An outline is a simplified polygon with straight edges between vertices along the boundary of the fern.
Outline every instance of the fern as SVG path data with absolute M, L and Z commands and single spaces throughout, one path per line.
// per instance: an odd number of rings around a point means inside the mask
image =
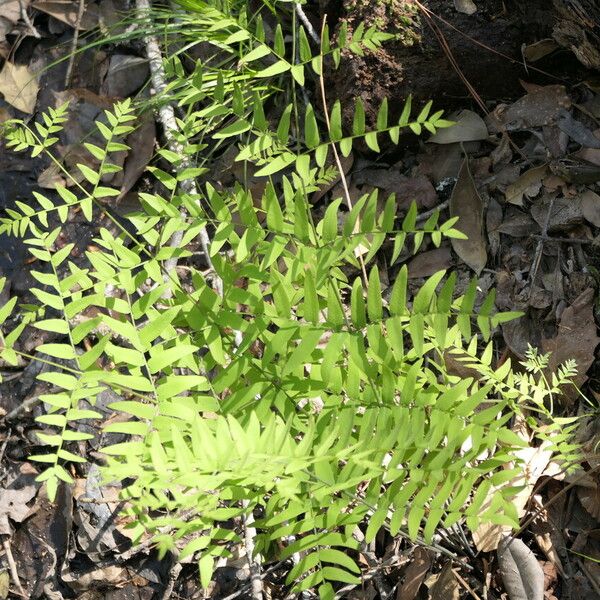
M 231 519 L 256 512 L 257 551 L 270 559 L 301 556 L 286 580 L 295 592 L 318 586 L 321 597 L 331 598 L 338 583 L 360 584 L 355 529 L 361 526 L 369 543 L 382 527 L 423 543 L 431 542 L 437 529 L 464 521 L 473 530 L 483 521 L 518 526 L 505 466 L 522 442 L 509 427 L 513 415 L 524 415 L 539 437 L 552 436 L 558 458 L 571 461 L 578 451 L 570 442 L 571 427 L 562 430 L 546 404 L 574 375 L 574 364 L 567 364 L 547 382 L 544 359 L 531 353 L 525 376 L 514 373 L 509 362 L 492 369 L 492 331 L 515 314 L 495 314 L 493 293 L 475 311 L 476 281 L 457 299 L 455 274 L 436 273 L 410 298 L 406 265 L 400 268 L 386 300 L 375 258 L 385 247 L 392 266 L 409 240 L 415 253 L 428 236 L 436 246 L 446 237 L 462 237 L 454 219 L 441 223 L 436 213 L 419 229 L 415 204 L 399 222 L 393 194 L 378 208 L 378 192 L 364 195 L 345 215 L 340 212 L 341 199 L 335 199 L 315 224 L 308 195 L 331 177 L 326 156 L 335 143 L 346 156 L 358 137 L 377 152 L 382 135 L 396 142 L 402 129 L 434 131 L 449 124 L 427 105 L 413 118 L 409 99 L 399 119 L 390 125 L 386 103 L 380 107 L 375 128 L 367 131 L 362 103 L 355 106 L 351 132 L 344 132 L 339 102 L 332 106 L 327 130 L 320 127 L 313 109 L 306 105 L 302 128 L 292 122 L 293 105 L 286 106 L 274 126 L 263 117 L 260 93 L 222 76 L 209 83 L 196 75 L 191 83 L 207 106 L 186 116 L 183 130 L 241 142 L 236 160 L 255 162 L 266 182 L 260 199 L 241 186 L 221 191 L 206 183 L 199 198 L 184 192 L 182 179 L 155 168 L 150 170 L 171 195 L 140 193 L 141 209 L 129 216 L 130 229 L 116 235 L 101 227 L 85 268 L 69 260 L 72 245 L 59 246 L 60 226 L 77 206 L 90 221 L 94 207 L 106 213 L 102 200 L 119 192 L 100 183 L 104 174 L 118 170 L 110 154 L 127 149 L 124 139 L 135 125 L 131 103 L 118 103 L 97 126 L 106 144 L 86 148 L 100 163 L 96 170 L 79 165 L 84 182 L 68 172 L 75 190 L 59 187 L 57 201 L 37 193 L 30 204 L 20 203 L 0 221 L 0 233 L 23 236 L 42 268 L 32 273 L 40 285 L 31 290 L 40 303 L 33 326 L 55 333 L 56 339 L 37 348 L 53 360 L 69 360 L 69 366 L 39 376 L 60 390 L 40 397 L 50 409 L 36 420 L 47 429 L 39 437 L 48 450 L 30 458 L 46 466 L 40 475 L 53 499 L 60 481 L 71 482 L 70 470 L 84 460 L 72 446 L 91 437 L 78 431 L 79 420 L 101 417 L 95 410 L 81 408 L 109 386 L 123 397 L 110 406 L 128 418 L 104 425 L 104 432 L 125 435 L 125 441 L 104 447 L 106 479 L 132 481 L 123 491 L 136 538 L 150 531 L 160 551 L 198 557 L 202 585 L 207 588 L 217 560 L 242 540 Z M 225 48 L 248 43 L 245 68 L 273 53 L 278 62 L 254 71 L 253 80 L 286 73 L 300 83 L 306 65 L 319 73 L 322 55 L 315 57 L 300 33 L 300 63 L 288 62 L 281 34 L 275 33 L 274 48 L 266 45 L 258 23 L 251 35 L 238 21 L 207 16 Z M 48 155 L 67 108 L 45 115 L 42 130 L 14 121 L 4 130 L 9 146 Z M 181 282 L 176 271 L 164 272 L 165 260 L 190 257 L 188 247 L 204 227 L 211 228 L 211 273 L 189 267 L 190 282 Z M 357 28 L 350 41 L 341 36 L 336 49 L 324 38 L 324 52 L 333 54 L 346 45 L 353 51 L 382 40 L 375 32 Z M 21 353 L 17 342 L 25 323 L 1 337 L 0 358 L 13 364 Z M 464 379 L 451 374 L 445 362 L 450 351 L 478 374 Z M 186 81 L 169 90 L 191 104 L 197 100 Z M 217 131 L 202 125 L 211 114 L 230 121 Z M 0 324 L 10 325 L 15 299 L 0 309 Z M 175 230 L 183 234 L 179 248 L 166 245 Z M 364 280 L 357 276 L 360 258 L 369 267 Z M 210 284 L 218 277 L 224 285 L 220 296 Z M 176 163 L 180 158 L 162 150 L 162 157 Z M 192 155 L 199 147 L 194 139 L 185 151 Z

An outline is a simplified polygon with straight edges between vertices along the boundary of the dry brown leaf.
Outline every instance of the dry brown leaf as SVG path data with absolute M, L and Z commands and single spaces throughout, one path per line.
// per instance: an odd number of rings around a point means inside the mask
M 587 378 L 586 373 L 593 361 L 596 347 L 600 342 L 600 338 L 597 334 L 593 311 L 594 303 L 594 289 L 590 287 L 581 293 L 575 300 L 571 306 L 564 310 L 559 323 L 557 335 L 552 339 L 542 339 L 542 348 L 544 352 L 551 352 L 549 363 L 549 370 L 554 373 L 559 365 L 570 359 L 574 359 L 577 364 L 578 372 L 574 380 L 575 385 L 580 388 Z M 572 385 L 564 391 L 566 396 L 572 399 L 576 397 L 578 392 Z
M 530 169 L 522 174 L 515 182 L 507 187 L 505 193 L 506 202 L 519 206 L 523 206 L 524 196 L 531 198 L 536 196 L 540 191 L 544 177 L 548 174 L 548 165 L 547 164 Z
M 357 185 L 367 185 L 382 189 L 389 194 L 395 193 L 399 210 L 407 209 L 414 200 L 419 209 L 430 209 L 438 202 L 437 194 L 430 181 L 424 176 L 408 177 L 400 173 L 400 165 L 394 165 L 388 169 L 374 168 L 362 169 L 353 175 L 353 182 Z
M 546 38 L 528 45 L 524 45 L 522 52 L 524 58 L 530 62 L 535 62 L 554 51 L 559 47 L 555 40 L 551 38 Z
M 79 1 L 75 0 L 38 0 L 31 5 L 35 9 L 45 13 L 75 29 L 78 24 Z M 79 29 L 85 31 L 92 29 L 98 25 L 98 21 L 97 6 L 91 2 L 87 2 L 84 14 L 79 24 Z
M 581 208 L 585 219 L 596 227 L 600 227 L 600 196 L 591 190 L 587 189 L 581 195 Z
M 462 166 L 450 199 L 449 211 L 451 216 L 459 218 L 456 228 L 467 236 L 467 240 L 451 239 L 453 249 L 464 262 L 479 275 L 487 262 L 487 251 L 483 228 L 483 203 L 477 191 L 469 170 L 467 159 Z
M 156 134 L 156 130 L 154 118 L 151 111 L 142 114 L 138 127 L 127 137 L 127 144 L 130 148 L 124 163 L 123 178 L 120 189 L 119 200 L 134 186 L 146 168 L 152 158 L 154 151 L 154 145 Z
M 549 513 L 547 509 L 543 507 L 541 495 L 535 495 L 534 497 L 538 506 L 536 517 L 531 526 L 535 539 L 539 547 L 544 553 L 548 559 L 556 568 L 560 574 L 564 576 L 564 569 L 556 547 L 563 547 L 565 542 L 562 536 L 561 529 L 556 527 L 556 524 L 551 522 Z
M 498 132 L 504 129 L 511 131 L 527 129 L 556 123 L 561 110 L 570 108 L 571 101 L 563 85 L 548 85 L 530 92 L 509 106 L 504 108 L 499 107 L 490 115 L 489 122 L 490 128 Z
M 417 547 L 414 552 L 412 561 L 406 569 L 405 578 L 403 584 L 397 589 L 396 600 L 413 600 L 415 599 L 431 565 L 431 555 L 425 548 Z
M 420 253 L 413 258 L 408 264 L 408 278 L 428 277 L 442 270 L 448 269 L 453 266 L 453 261 L 450 248 L 449 246 L 441 246 L 443 247 Z
M 27 66 L 21 65 L 17 65 L 7 60 L 0 72 L 0 94 L 4 95 L 4 100 L 19 110 L 30 114 L 34 112 L 36 103 L 39 86 L 36 78 L 29 70 Z
M 449 560 L 444 566 L 430 592 L 430 600 L 459 600 L 460 595 L 458 582 L 452 570 L 452 564 Z
M 554 198 L 548 195 L 536 200 L 530 211 L 532 216 L 541 228 L 547 227 L 547 232 L 567 232 L 583 222 L 582 206 L 579 198 L 568 198 L 562 197 Z
M 429 138 L 429 142 L 440 144 L 447 144 L 461 142 L 484 140 L 488 138 L 488 132 L 487 127 L 483 119 L 477 113 L 466 109 L 449 115 L 448 119 L 455 122 L 454 126 L 444 129 L 440 129 L 433 135 Z

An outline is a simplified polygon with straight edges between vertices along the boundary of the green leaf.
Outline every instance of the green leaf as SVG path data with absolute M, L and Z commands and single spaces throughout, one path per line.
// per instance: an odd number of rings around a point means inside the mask
M 319 304 L 314 277 L 311 269 L 307 269 L 305 272 L 304 283 L 304 302 L 303 304 L 304 308 L 303 313 L 305 320 L 316 325 L 319 320 Z
M 332 108 L 330 119 L 330 137 L 333 142 L 341 140 L 343 136 L 342 127 L 341 104 L 339 100 L 336 100 Z
M 378 268 L 375 264 L 370 273 L 368 282 L 369 284 L 367 295 L 367 310 L 370 321 L 380 321 L 382 317 L 382 301 L 380 279 Z
M 274 64 L 256 73 L 255 77 L 261 78 L 265 78 L 272 77 L 279 75 L 291 69 L 291 64 L 286 61 L 282 59 L 278 61 Z
M 314 148 L 319 145 L 320 140 L 319 136 L 318 127 L 314 111 L 311 104 L 309 103 L 306 108 L 305 117 L 305 139 L 306 143 L 309 148 Z
M 86 165 L 79 163 L 78 162 L 77 166 L 87 181 L 93 185 L 97 185 L 101 176 L 95 171 Z

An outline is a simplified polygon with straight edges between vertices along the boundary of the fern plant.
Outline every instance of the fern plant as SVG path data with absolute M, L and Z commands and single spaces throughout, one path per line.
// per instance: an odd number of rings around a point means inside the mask
M 410 100 L 397 121 L 391 123 L 385 102 L 380 109 L 375 130 L 366 129 L 363 104 L 356 102 L 351 132 L 344 133 L 339 102 L 333 104 L 325 131 L 309 103 L 303 110 L 290 103 L 274 126 L 264 116 L 260 94 L 246 97 L 233 86 L 231 108 L 225 101 L 225 80 L 217 80 L 205 102 L 213 110 L 220 105 L 230 121 L 223 130 L 207 130 L 193 110 L 184 124 L 215 140 L 240 138 L 238 160 L 255 162 L 266 182 L 260 198 L 241 186 L 221 191 L 206 182 L 199 197 L 190 194 L 177 176 L 153 169 L 170 197 L 140 191 L 140 209 L 128 217 L 131 227 L 117 235 L 100 227 L 85 267 L 70 259 L 72 244 L 60 245 L 61 226 L 76 209 L 91 221 L 95 208 L 109 214 L 102 201 L 120 192 L 102 184 L 103 175 L 118 170 L 112 155 L 127 148 L 123 139 L 135 126 L 134 111 L 129 101 L 117 104 L 98 125 L 105 146 L 86 146 L 100 167 L 78 166 L 87 183 L 57 188 L 58 201 L 37 193 L 30 203 L 18 203 L 0 222 L 0 233 L 22 236 L 41 267 L 31 273 L 40 284 L 31 291 L 40 303 L 32 325 L 55 334 L 55 340 L 36 348 L 52 360 L 69 360 L 39 377 L 60 391 L 40 397 L 48 410 L 36 420 L 48 429 L 39 436 L 46 449 L 30 458 L 44 465 L 39 477 L 54 498 L 59 481 L 70 483 L 77 464 L 85 461 L 73 444 L 90 438 L 77 427 L 81 420 L 101 418 L 98 412 L 81 406 L 109 386 L 123 398 L 110 406 L 128 418 L 105 425 L 104 431 L 125 435 L 127 440 L 104 447 L 106 479 L 131 482 L 122 491 L 136 539 L 150 532 L 161 552 L 197 557 L 202 585 L 208 587 L 217 559 L 229 555 L 242 536 L 231 520 L 253 514 L 257 531 L 256 552 L 269 559 L 297 559 L 287 578 L 294 592 L 317 587 L 321 598 L 333 598 L 338 583 L 359 584 L 357 527 L 369 543 L 381 528 L 428 544 L 438 529 L 464 521 L 471 530 L 484 521 L 517 526 L 510 483 L 521 471 L 512 454 L 523 442 L 510 428 L 512 416 L 524 415 L 539 437 L 552 439 L 558 458 L 568 462 L 576 456 L 569 426 L 554 417 L 544 401 L 572 378 L 574 365 L 569 364 L 550 383 L 532 355 L 530 375 L 516 375 L 508 361 L 500 369 L 493 369 L 491 335 L 496 325 L 517 315 L 494 313 L 493 293 L 475 311 L 476 282 L 456 299 L 454 274 L 436 273 L 411 298 L 406 265 L 399 269 L 388 300 L 384 298 L 376 256 L 385 253 L 392 268 L 408 240 L 416 253 L 427 235 L 437 247 L 444 238 L 462 236 L 454 219 L 440 223 L 436 212 L 418 229 L 416 205 L 399 221 L 394 195 L 380 203 L 377 192 L 366 194 L 343 213 L 341 197 L 330 203 L 321 221 L 314 223 L 309 195 L 333 175 L 326 156 L 336 148 L 346 156 L 358 137 L 375 151 L 384 133 L 396 142 L 402 129 L 433 131 L 449 124 L 427 106 L 412 118 Z M 22 122 L 9 122 L 3 131 L 9 147 L 55 158 L 51 149 L 67 108 L 49 112 L 35 131 Z M 213 270 L 205 273 L 190 265 L 165 272 L 164 262 L 192 256 L 189 246 L 205 227 L 211 231 L 210 260 Z M 13 299 L 0 310 L 2 360 L 16 363 L 23 324 L 10 321 L 17 302 Z M 452 352 L 479 376 L 462 378 L 452 374 L 445 362 Z M 279 56 L 277 65 L 299 80 L 280 50 L 267 48 Z M 176 248 L 167 243 L 176 230 L 183 238 Z M 304 62 L 320 70 L 322 62 L 304 55 Z M 222 294 L 214 290 L 217 278 L 222 284 Z

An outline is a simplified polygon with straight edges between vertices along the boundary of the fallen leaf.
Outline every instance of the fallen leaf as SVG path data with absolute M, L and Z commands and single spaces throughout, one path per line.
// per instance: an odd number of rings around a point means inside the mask
M 78 20 L 79 2 L 76 0 L 38 0 L 32 4 L 32 8 L 43 12 L 73 28 L 78 27 Z M 79 25 L 79 30 L 86 31 L 92 29 L 98 25 L 98 16 L 96 4 L 87 1 L 85 10 Z
M 408 278 L 428 277 L 436 273 L 441 270 L 446 270 L 452 267 L 453 263 L 450 246 L 444 246 L 439 248 L 428 251 L 422 252 L 415 256 L 408 264 Z
M 403 584 L 397 589 L 396 600 L 413 600 L 415 599 L 431 565 L 431 555 L 425 548 L 417 547 L 414 552 L 413 559 L 407 568 Z
M 444 566 L 430 592 L 430 600 L 458 600 L 460 596 L 458 582 L 452 570 L 452 564 L 449 560 Z
M 547 226 L 547 232 L 566 232 L 583 222 L 583 218 L 581 202 L 580 198 L 572 198 L 545 196 L 536 201 L 531 208 L 531 215 L 542 229 Z
M 22 522 L 31 509 L 26 505 L 35 495 L 37 490 L 36 486 L 31 485 L 18 489 L 3 489 L 0 493 L 0 535 L 11 535 L 11 529 L 8 518 L 15 522 Z
M 591 190 L 588 189 L 583 192 L 580 197 L 582 213 L 585 219 L 596 227 L 600 227 L 600 196 Z
M 147 80 L 149 76 L 148 59 L 130 55 L 116 54 L 111 57 L 106 77 L 101 89 L 101 93 L 113 97 L 125 98 L 137 92 Z
M 138 126 L 128 137 L 126 142 L 130 149 L 125 160 L 122 179 L 118 201 L 134 186 L 146 168 L 154 153 L 154 145 L 156 134 L 156 129 L 153 114 L 149 111 L 141 115 Z
M 36 77 L 29 70 L 27 66 L 21 65 L 17 65 L 7 60 L 0 72 L 0 92 L 4 97 L 5 101 L 24 113 L 34 113 L 39 87 Z
M 457 11 L 464 14 L 471 15 L 477 11 L 477 7 L 472 0 L 454 0 L 454 6 Z
M 437 194 L 431 183 L 425 176 L 407 177 L 399 172 L 400 167 L 395 165 L 387 169 L 381 169 L 369 168 L 358 171 L 353 177 L 353 182 L 357 185 L 369 185 L 383 190 L 390 194 L 395 193 L 399 210 L 407 209 L 414 200 L 419 209 L 430 209 L 438 202 Z
M 449 208 L 450 216 L 459 218 L 456 228 L 466 235 L 468 239 L 452 239 L 451 243 L 454 250 L 465 263 L 479 275 L 487 262 L 487 251 L 483 228 L 483 203 L 476 189 L 470 173 L 466 158 L 461 167 L 458 179 L 455 185 L 450 199 Z
M 510 600 L 543 600 L 544 594 L 544 574 L 542 569 L 533 553 L 520 539 L 505 537 L 498 550 L 497 554 L 501 577 Z
M 484 140 L 488 138 L 488 129 L 483 119 L 475 112 L 466 109 L 452 114 L 447 118 L 456 123 L 453 126 L 439 130 L 429 138 L 428 142 L 440 144 L 448 144 L 458 142 L 462 142 Z
M 570 359 L 574 359 L 577 364 L 578 373 L 573 381 L 578 389 L 587 379 L 586 372 L 593 362 L 596 347 L 600 343 L 600 339 L 597 334 L 593 311 L 594 303 L 594 289 L 590 287 L 581 293 L 575 300 L 572 305 L 563 311 L 558 327 L 557 335 L 553 338 L 542 340 L 542 348 L 544 352 L 551 352 L 549 363 L 549 372 L 555 372 L 559 365 Z M 575 398 L 579 392 L 571 386 L 564 392 L 568 397 Z
M 504 105 L 499 105 L 488 118 L 489 128 L 494 132 L 523 130 L 552 124 L 556 122 L 562 109 L 568 109 L 571 105 L 571 101 L 563 85 L 549 85 L 528 93 L 508 107 Z
M 548 164 L 530 169 L 522 174 L 515 182 L 507 187 L 505 193 L 506 202 L 519 206 L 523 206 L 525 196 L 529 198 L 535 197 L 540 191 L 543 179 L 548 173 Z
M 535 62 L 549 54 L 559 47 L 555 40 L 551 38 L 546 38 L 528 45 L 524 45 L 522 49 L 523 57 L 529 62 Z
M 582 123 L 574 118 L 570 112 L 562 108 L 559 112 L 559 116 L 557 122 L 558 127 L 574 141 L 584 147 L 598 149 L 600 149 L 600 140 Z

